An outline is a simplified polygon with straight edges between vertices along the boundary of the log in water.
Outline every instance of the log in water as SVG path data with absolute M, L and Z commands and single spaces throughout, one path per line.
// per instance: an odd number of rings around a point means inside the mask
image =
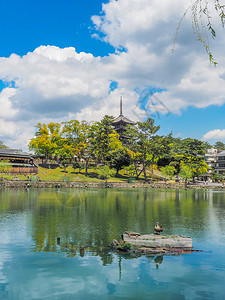
M 163 247 L 168 248 L 190 248 L 190 250 L 193 246 L 193 242 L 191 238 L 191 237 L 179 235 L 167 235 L 169 236 L 153 234 L 144 235 L 134 234 L 125 233 L 124 235 L 123 233 L 123 241 L 132 245 L 139 246 L 145 246 L 155 248 L 159 248 Z

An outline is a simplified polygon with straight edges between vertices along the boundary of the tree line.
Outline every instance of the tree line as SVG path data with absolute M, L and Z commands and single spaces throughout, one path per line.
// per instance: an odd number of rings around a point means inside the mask
M 50 124 L 39 123 L 35 126 L 36 130 L 35 136 L 30 140 L 29 147 L 35 154 L 44 157 L 46 162 L 50 159 L 58 159 L 64 165 L 72 163 L 75 169 L 84 166 L 85 170 L 85 175 L 88 176 L 88 169 L 91 163 L 104 167 L 106 173 L 112 169 L 116 169 L 116 177 L 122 168 L 129 177 L 134 177 L 139 178 L 142 173 L 145 179 L 150 176 L 155 166 L 160 169 L 163 175 L 169 178 L 178 175 L 186 180 L 200 175 L 207 172 L 208 167 L 204 159 L 205 152 L 211 147 L 208 143 L 196 139 L 188 138 L 184 139 L 172 137 L 172 133 L 165 136 L 157 135 L 160 127 L 155 125 L 154 119 L 149 118 L 143 122 L 138 121 L 136 125 L 127 125 L 122 137 L 116 132 L 112 122 L 114 117 L 106 115 L 100 122 L 92 122 L 73 120 L 60 123 L 48 123 Z

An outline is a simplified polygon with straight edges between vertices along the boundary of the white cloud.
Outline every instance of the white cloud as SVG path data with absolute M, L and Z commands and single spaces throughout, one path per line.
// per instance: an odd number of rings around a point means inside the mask
M 101 118 L 106 114 L 114 116 L 118 116 L 120 112 L 119 110 L 120 108 L 120 96 L 122 96 L 123 106 L 123 111 L 126 116 L 127 117 L 133 120 L 140 120 L 141 116 L 142 116 L 140 110 L 136 105 L 136 100 L 137 102 L 138 95 L 135 91 L 131 91 L 124 89 L 120 88 L 122 89 L 117 89 L 112 92 L 105 97 L 103 101 L 101 101 L 97 109 L 95 103 L 89 106 L 82 110 L 81 111 L 80 113 L 76 114 L 76 117 L 80 120 L 99 120 L 99 116 Z
M 34 129 L 33 127 L 38 121 L 38 119 L 35 123 L 31 122 L 30 123 L 25 121 L 7 121 L 3 119 L 0 118 L 0 134 L 1 140 L 3 140 L 7 146 L 11 147 L 12 148 L 17 148 L 22 149 L 26 151 L 28 151 L 28 146 L 29 140 L 33 137 L 34 133 Z
M 168 39 L 171 37 L 171 42 L 173 42 L 173 36 L 169 35 L 167 37 L 166 31 L 162 32 L 161 28 L 171 23 L 175 25 L 174 29 L 174 33 L 180 17 L 185 10 L 185 1 L 173 0 L 174 1 L 164 0 L 160 1 L 154 0 L 151 1 L 147 0 L 112 0 L 107 4 L 103 4 L 103 16 L 93 16 L 92 19 L 97 29 L 105 34 L 105 40 L 116 47 L 128 47 L 128 43 L 132 41 L 137 41 L 138 38 L 144 44 L 152 43 L 156 36 L 158 40 Z M 152 39 L 151 33 L 155 37 Z M 169 28 L 172 28 L 171 24 Z
M 132 90 L 138 87 L 142 89 L 146 87 L 160 87 L 166 90 L 159 98 L 174 112 L 178 112 L 182 109 L 191 105 L 200 108 L 206 107 L 210 105 L 220 105 L 224 104 L 225 100 L 224 94 L 225 90 L 224 78 L 225 70 L 225 62 L 223 58 L 223 47 L 218 47 L 214 49 L 215 56 L 219 55 L 220 64 L 216 69 L 209 66 L 208 58 L 204 50 L 195 39 L 192 28 L 190 14 L 187 14 L 182 24 L 175 49 L 175 53 L 171 54 L 176 30 L 180 18 L 190 4 L 189 1 L 180 1 L 172 0 L 154 1 L 140 0 L 136 1 L 124 0 L 112 1 L 108 4 L 103 5 L 103 16 L 94 16 L 93 19 L 97 29 L 105 35 L 104 39 L 116 47 L 125 47 L 127 52 L 113 57 L 115 66 L 120 66 L 116 74 L 122 87 Z M 223 40 L 223 46 L 225 42 L 224 38 L 220 33 L 219 40 L 219 44 Z
M 191 24 L 190 15 L 186 16 L 181 28 L 174 54 L 172 54 L 172 48 L 178 23 L 182 14 L 189 5 L 189 1 L 171 0 L 116 0 L 112 0 L 108 3 L 103 5 L 102 13 L 92 18 L 97 30 L 95 34 L 104 35 L 104 40 L 116 48 L 115 53 L 104 57 L 95 57 L 90 53 L 77 53 L 74 47 L 61 49 L 54 46 L 41 46 L 21 57 L 13 53 L 9 58 L 0 58 L 0 79 L 7 81 L 14 81 L 16 88 L 5 88 L 0 95 L 0 105 L 5 108 L 0 113 L 0 125 L 8 127 L 0 131 L 0 139 L 5 139 L 6 135 L 11 138 L 10 143 L 23 147 L 27 136 L 27 143 L 33 132 L 33 125 L 39 122 L 61 121 L 71 118 L 94 120 L 100 120 L 105 114 L 118 115 L 119 97 L 123 95 L 125 115 L 134 119 L 141 116 L 140 108 L 134 107 L 139 97 L 137 90 L 142 90 L 150 87 L 161 88 L 165 91 L 156 95 L 171 112 L 179 113 L 181 109 L 191 106 L 202 108 L 211 105 L 221 105 L 225 103 L 225 62 L 223 53 L 225 38 L 219 30 L 219 41 L 218 46 L 214 48 L 220 63 L 216 69 L 209 66 L 207 55 L 194 37 Z M 112 80 L 118 82 L 118 88 L 110 93 L 110 84 Z M 118 51 L 119 48 L 125 48 L 127 51 Z
M 14 117 L 18 111 L 12 107 L 11 97 L 15 95 L 16 93 L 16 89 L 12 88 L 5 88 L 0 94 L 0 118 L 9 119 Z
M 1 68 L 0 77 L 5 80 L 9 79 L 15 81 L 19 90 L 25 93 L 30 89 L 44 99 L 53 99 L 56 97 L 60 97 L 76 95 L 89 95 L 92 97 L 98 97 L 107 91 L 107 86 L 103 85 L 104 80 L 101 75 L 98 75 L 98 63 L 99 59 L 94 57 L 90 54 L 77 53 L 74 48 L 68 48 L 62 49 L 52 46 L 45 47 L 41 46 L 33 52 L 21 57 L 12 54 L 9 58 L 1 58 L 0 61 Z
M 92 54 L 88 53 L 80 52 L 82 53 L 76 53 L 75 49 L 72 47 L 70 47 L 62 49 L 59 48 L 54 46 L 40 46 L 39 48 L 35 49 L 34 53 L 36 53 L 41 56 L 50 60 L 56 61 L 59 62 L 63 62 L 73 59 L 77 61 L 92 61 L 94 57 L 93 56 Z
M 204 135 L 202 139 L 205 140 L 218 140 L 225 139 L 225 129 L 215 129 L 213 130 L 212 130 L 208 132 Z
M 16 135 L 16 130 L 17 126 L 16 126 L 15 122 L 10 122 L 3 120 L 5 119 L 0 119 L 0 136 L 7 137 L 5 136 L 12 137 L 15 135 Z

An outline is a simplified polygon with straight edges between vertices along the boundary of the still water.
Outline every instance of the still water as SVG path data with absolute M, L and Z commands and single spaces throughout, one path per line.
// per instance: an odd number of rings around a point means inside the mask
M 5 190 L 0 192 L 0 299 L 172 299 L 225 299 L 225 195 L 224 191 L 164 190 L 153 190 L 149 189 L 141 190 L 68 190 Z M 204 251 L 180 256 L 142 256 L 122 255 L 113 252 L 107 247 L 113 239 L 120 239 L 121 234 L 125 231 L 136 231 L 142 234 L 152 233 L 156 220 L 164 227 L 164 234 L 179 234 L 191 236 L 193 240 L 194 248 Z M 56 240 L 60 236 L 60 245 Z

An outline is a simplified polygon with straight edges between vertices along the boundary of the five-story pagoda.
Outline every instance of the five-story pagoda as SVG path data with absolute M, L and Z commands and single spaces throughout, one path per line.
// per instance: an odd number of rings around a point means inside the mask
M 114 127 L 116 132 L 119 133 L 120 137 L 120 138 L 123 142 L 126 138 L 125 132 L 126 130 L 126 126 L 129 125 L 135 125 L 136 123 L 127 118 L 123 116 L 122 111 L 122 97 L 120 97 L 120 115 L 116 118 L 114 119 L 112 123 Z

